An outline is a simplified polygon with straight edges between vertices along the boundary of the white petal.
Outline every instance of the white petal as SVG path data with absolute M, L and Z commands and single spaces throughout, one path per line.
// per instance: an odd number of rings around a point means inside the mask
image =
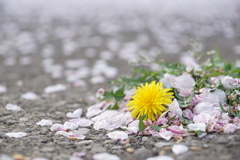
M 82 114 L 82 109 L 80 108 L 78 109 L 73 112 L 69 112 L 65 115 L 69 118 L 80 118 L 80 117 Z
M 56 84 L 58 85 L 49 86 L 44 89 L 44 92 L 47 93 L 52 93 L 61 91 L 65 91 L 67 88 L 65 85 L 61 84 Z
M 117 140 L 121 140 L 128 139 L 128 134 L 126 132 L 122 131 L 115 131 L 108 133 L 107 136 L 112 139 Z
M 162 156 L 150 157 L 145 160 L 175 160 L 171 157 L 166 155 L 160 155 Z
M 38 97 L 35 93 L 31 92 L 27 92 L 27 93 L 21 95 L 21 98 L 28 100 L 34 100 L 38 98 Z
M 78 125 L 74 123 L 70 122 L 65 122 L 63 125 L 64 129 L 67 130 L 74 130 L 78 128 Z
M 23 132 L 9 132 L 11 133 L 6 133 L 6 136 L 10 137 L 19 138 L 27 136 L 27 133 Z
M 63 125 L 61 124 L 55 124 L 51 126 L 50 130 L 53 131 L 64 131 L 65 130 Z
M 172 132 L 165 130 L 167 129 L 162 128 L 159 132 L 160 137 L 166 140 L 170 140 L 172 138 L 173 134 Z
M 14 104 L 7 104 L 5 108 L 8 110 L 19 111 L 21 110 L 21 107 Z
M 176 144 L 172 146 L 172 152 L 177 155 L 182 154 L 188 151 L 188 147 L 184 145 L 178 144 Z
M 189 124 L 188 126 L 190 130 L 195 131 L 201 131 L 205 132 L 206 130 L 206 124 L 204 123 L 197 123 L 193 124 Z
M 174 100 L 170 105 L 169 103 L 169 111 L 174 114 L 178 115 L 180 118 L 182 115 L 182 110 L 179 105 L 178 101 L 175 99 Z
M 94 155 L 93 154 L 93 159 L 96 160 L 119 160 L 121 159 L 117 156 L 112 154 L 106 153 L 99 153 Z
M 94 123 L 90 120 L 83 118 L 79 118 L 81 119 L 72 119 L 69 121 L 76 124 L 80 127 L 86 127 L 91 125 L 92 124 Z
M 0 85 L 0 94 L 3 93 L 7 92 L 7 88 L 4 86 Z
M 51 120 L 42 119 L 41 121 L 37 122 L 37 125 L 44 126 L 52 126 L 52 124 L 53 124 Z

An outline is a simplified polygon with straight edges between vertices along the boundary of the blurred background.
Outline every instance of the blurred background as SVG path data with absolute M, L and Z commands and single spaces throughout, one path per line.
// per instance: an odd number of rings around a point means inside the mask
M 129 69 L 128 62 L 136 60 L 141 55 L 146 55 L 155 58 L 160 51 L 164 59 L 171 62 L 177 60 L 191 49 L 190 40 L 193 39 L 201 43 L 201 50 L 206 51 L 218 48 L 221 54 L 226 61 L 234 61 L 240 58 L 240 0 L 176 0 L 172 1 L 158 0 L 83 0 L 0 0 L 0 67 L 10 67 L 9 72 L 19 71 L 23 70 L 32 69 L 37 72 L 37 68 L 56 79 L 63 79 L 71 83 L 75 86 L 86 86 L 90 84 L 104 83 L 107 80 L 118 76 L 123 73 L 129 73 Z M 0 76 L 6 75 L 6 70 L 0 69 Z

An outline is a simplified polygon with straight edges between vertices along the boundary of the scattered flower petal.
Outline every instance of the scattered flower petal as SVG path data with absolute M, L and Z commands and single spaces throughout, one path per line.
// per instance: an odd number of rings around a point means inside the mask
M 44 89 L 44 92 L 47 93 L 52 93 L 61 91 L 65 91 L 67 88 L 65 85 L 61 84 L 56 84 L 58 85 L 49 86 Z
M 28 134 L 24 132 L 9 132 L 11 133 L 6 133 L 6 136 L 16 138 L 21 138 L 27 136 Z
M 34 100 L 38 98 L 38 97 L 35 93 L 31 92 L 27 92 L 27 93 L 21 95 L 21 98 L 28 100 Z
M 128 139 L 128 134 L 126 132 L 122 131 L 112 131 L 114 132 L 109 132 L 107 135 L 108 137 L 114 140 L 121 140 Z
M 5 108 L 8 110 L 19 111 L 23 109 L 21 107 L 14 104 L 7 104 Z
M 69 118 L 80 118 L 82 114 L 82 109 L 80 108 L 78 109 L 77 109 L 73 112 L 69 112 L 65 115 Z
M 52 126 L 52 124 L 53 124 L 51 120 L 42 119 L 41 121 L 37 122 L 37 125 L 44 126 Z
M 117 156 L 112 154 L 106 153 L 99 153 L 94 155 L 93 154 L 93 159 L 96 160 L 119 160 L 121 159 Z
M 180 144 L 174 144 L 172 147 L 172 152 L 177 155 L 179 155 L 187 152 L 188 151 L 188 147 L 184 145 Z

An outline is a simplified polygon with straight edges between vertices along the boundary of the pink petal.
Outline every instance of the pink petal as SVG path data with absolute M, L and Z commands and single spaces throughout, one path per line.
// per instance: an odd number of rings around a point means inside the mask
M 69 118 L 80 118 L 80 117 L 82 114 L 82 109 L 80 108 L 78 109 L 73 112 L 69 112 L 65 115 Z
M 41 121 L 37 122 L 37 125 L 44 126 L 52 126 L 52 124 L 53 124 L 51 120 L 42 119 Z
M 24 132 L 9 132 L 11 133 L 6 133 L 6 136 L 15 138 L 19 138 L 27 136 L 28 134 Z
M 240 129 L 240 127 L 239 127 L 234 124 L 229 123 L 229 125 L 228 123 L 225 127 L 224 125 L 224 133 L 233 133 L 238 129 Z
M 114 140 L 121 140 L 128 139 L 128 134 L 126 132 L 122 131 L 112 131 L 114 132 L 109 132 L 107 135 L 108 137 Z
M 121 159 L 117 156 L 112 154 L 106 153 L 99 153 L 94 155 L 93 154 L 93 159 L 96 160 L 119 160 Z

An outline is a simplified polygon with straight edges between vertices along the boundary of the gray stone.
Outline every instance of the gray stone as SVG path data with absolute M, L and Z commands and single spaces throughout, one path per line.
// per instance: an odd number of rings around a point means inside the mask
M 95 153 L 106 152 L 106 149 L 101 145 L 96 143 L 95 142 L 92 146 L 91 152 L 94 154 Z
M 149 140 L 149 138 L 145 136 L 143 137 L 142 138 L 142 142 L 148 142 Z
M 21 122 L 25 122 L 29 120 L 28 118 L 22 117 L 18 120 Z
M 158 142 L 153 145 L 157 148 L 161 148 L 167 146 L 171 146 L 173 144 L 169 142 Z
M 41 149 L 43 152 L 53 152 L 54 150 L 54 148 L 52 147 L 45 147 Z
M 85 140 L 83 141 L 77 142 L 76 145 L 87 145 L 93 143 L 93 141 L 91 140 Z
M 91 130 L 87 128 L 79 128 L 78 130 L 74 130 L 73 133 L 78 135 L 85 134 L 86 134 Z
M 15 160 L 9 156 L 4 154 L 0 154 L 0 160 Z

